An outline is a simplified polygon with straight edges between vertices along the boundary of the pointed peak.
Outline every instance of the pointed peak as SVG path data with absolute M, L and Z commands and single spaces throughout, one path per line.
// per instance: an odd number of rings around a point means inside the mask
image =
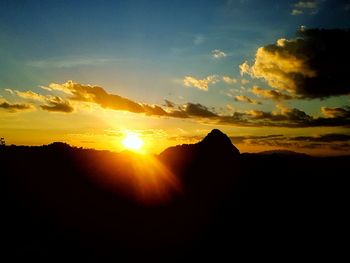
M 223 133 L 223 132 L 218 129 L 214 129 L 205 137 L 212 136 L 223 136 L 227 137 L 227 135 Z
M 221 152 L 231 152 L 231 153 L 236 155 L 240 154 L 239 150 L 233 145 L 229 137 L 218 129 L 213 129 L 199 144 L 209 148 L 212 150 L 218 151 L 218 153 Z

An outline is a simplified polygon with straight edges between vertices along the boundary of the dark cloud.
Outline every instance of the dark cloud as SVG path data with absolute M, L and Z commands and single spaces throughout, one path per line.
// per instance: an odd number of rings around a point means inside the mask
M 350 29 L 309 29 L 301 28 L 298 32 L 298 38 L 289 40 L 285 39 L 279 39 L 276 44 L 267 45 L 258 49 L 253 66 L 249 66 L 248 62 L 243 63 L 240 67 L 242 73 L 247 73 L 256 78 L 261 78 L 266 80 L 270 86 L 276 89 L 288 91 L 302 98 L 323 98 L 332 96 L 345 95 L 350 94 L 350 68 L 348 64 L 350 60 L 350 54 L 349 50 L 350 42 Z
M 73 112 L 74 108 L 71 106 L 69 102 L 64 100 L 59 97 L 56 96 L 51 98 L 46 102 L 49 104 L 45 105 L 40 105 L 40 107 L 44 110 L 52 112 L 62 112 L 69 113 Z
M 166 99 L 165 100 L 165 106 L 171 108 L 173 108 L 177 105 L 175 103 L 170 101 Z
M 247 140 L 270 140 L 268 139 L 283 137 L 283 135 L 275 134 L 277 135 L 272 135 L 254 136 L 230 136 L 229 138 L 231 139 L 232 143 L 237 144 L 243 143 Z
M 318 136 L 313 137 L 307 136 L 300 136 L 291 138 L 290 140 L 297 141 L 302 141 L 307 142 L 305 141 L 312 142 L 345 142 L 349 141 L 350 143 L 350 135 L 346 134 L 335 134 L 331 133 L 333 134 L 325 134 Z
M 191 116 L 209 118 L 215 117 L 218 115 L 211 111 L 205 106 L 198 103 L 197 104 L 191 103 L 187 103 L 184 108 L 185 113 Z
M 272 127 L 287 127 L 291 128 L 314 127 L 332 127 L 343 126 L 350 127 L 350 116 L 346 117 L 336 117 L 332 118 L 314 117 L 309 115 L 303 111 L 296 108 L 289 109 L 281 107 L 280 112 L 269 112 L 257 110 L 252 110 L 247 112 L 235 113 L 231 116 L 220 116 L 219 122 L 225 124 L 233 124 L 242 126 L 255 127 L 271 126 Z
M 142 104 L 145 113 L 148 115 L 164 116 L 169 114 L 164 110 L 164 109 L 159 106 L 155 105 L 152 106 L 145 104 L 143 106 Z
M 32 108 L 33 107 L 29 104 L 13 103 L 13 104 L 6 101 L 6 100 L 1 102 L 0 103 L 0 108 L 4 109 L 10 112 L 13 112 L 27 110 Z
M 234 136 L 230 137 L 233 143 L 239 143 L 244 144 L 264 146 L 284 148 L 289 149 L 295 148 L 302 149 L 329 149 L 337 151 L 350 151 L 350 134 L 324 134 L 316 136 L 304 136 L 290 137 L 281 135 L 247 136 Z

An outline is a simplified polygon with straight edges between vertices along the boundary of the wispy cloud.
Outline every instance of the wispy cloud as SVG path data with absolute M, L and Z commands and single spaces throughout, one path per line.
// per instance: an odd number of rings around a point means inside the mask
M 291 12 L 291 15 L 295 15 L 294 16 L 303 14 L 304 12 L 301 10 L 297 9 L 293 9 Z
M 196 35 L 194 38 L 193 43 L 194 45 L 198 45 L 202 44 L 205 40 L 205 37 L 202 35 Z
M 229 84 L 233 84 L 237 83 L 238 80 L 235 78 L 228 76 L 223 76 L 222 78 L 225 83 Z
M 26 64 L 29 66 L 40 68 L 70 68 L 80 66 L 96 66 L 111 62 L 113 61 L 112 59 L 108 58 L 100 58 L 78 57 L 69 57 L 67 58 L 55 58 L 43 60 L 36 60 L 28 61 Z
M 293 4 L 293 8 L 291 12 L 292 15 L 300 15 L 305 13 L 306 12 L 310 14 L 316 14 L 318 11 L 319 5 L 318 1 L 300 1 Z
M 235 96 L 235 101 L 248 103 L 253 104 L 263 104 L 260 102 L 255 100 L 248 97 L 244 95 L 239 95 Z

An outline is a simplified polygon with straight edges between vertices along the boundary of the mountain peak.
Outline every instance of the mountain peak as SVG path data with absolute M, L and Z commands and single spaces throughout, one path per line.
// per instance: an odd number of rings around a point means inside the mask
M 218 129 L 214 129 L 198 144 L 200 145 L 211 149 L 209 150 L 213 150 L 218 153 L 230 153 L 235 155 L 239 155 L 240 153 L 238 149 L 233 145 L 229 137 Z

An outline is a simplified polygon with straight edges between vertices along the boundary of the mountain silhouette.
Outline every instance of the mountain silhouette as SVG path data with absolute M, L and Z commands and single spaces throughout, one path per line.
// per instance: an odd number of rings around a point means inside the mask
M 343 233 L 347 225 L 346 214 L 348 186 L 347 171 L 350 156 L 332 157 L 321 157 L 267 154 L 241 154 L 224 133 L 214 128 L 201 142 L 170 147 L 157 156 L 147 156 L 129 152 L 117 153 L 72 147 L 61 142 L 39 147 L 7 146 L 0 148 L 0 158 L 3 201 L 2 245 L 3 257 L 17 259 L 65 260 L 69 258 L 99 262 L 120 260 L 131 262 L 143 260 L 157 262 L 172 262 L 207 260 L 234 260 L 241 256 L 273 257 L 277 254 L 303 256 L 308 254 L 314 257 L 318 251 L 333 251 L 333 247 L 342 248 L 343 239 L 337 237 L 337 233 Z
M 231 162 L 238 158 L 240 154 L 239 150 L 234 146 L 228 136 L 217 129 L 214 129 L 199 142 L 194 144 L 183 144 L 168 148 L 161 153 L 160 153 L 159 157 L 166 165 L 175 169 L 179 174 L 182 169 L 188 170 L 189 166 L 200 164 L 204 166 L 209 166 L 212 168 L 218 168 L 225 163 L 227 164 L 231 164 Z M 216 162 L 219 165 L 215 165 Z
M 217 129 L 213 129 L 203 140 L 198 143 L 199 147 L 201 147 L 200 151 L 203 151 L 208 152 L 213 154 L 213 156 L 222 155 L 220 156 L 227 155 L 236 156 L 240 154 L 239 150 L 234 146 L 228 136 Z

